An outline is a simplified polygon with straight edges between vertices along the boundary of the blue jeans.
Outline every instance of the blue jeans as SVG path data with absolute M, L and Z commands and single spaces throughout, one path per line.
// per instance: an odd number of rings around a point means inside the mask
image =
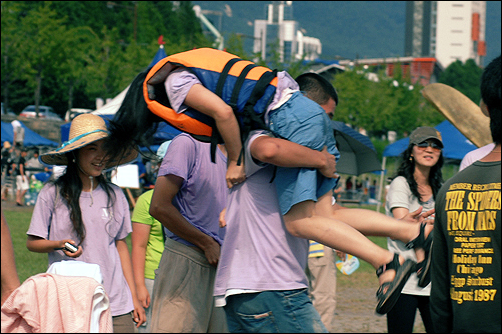
M 302 289 L 279 291 L 267 291 L 256 293 L 246 293 L 234 295 L 227 297 L 227 303 L 224 307 L 227 318 L 228 328 L 230 332 L 235 333 L 328 333 L 310 299 L 306 288 Z

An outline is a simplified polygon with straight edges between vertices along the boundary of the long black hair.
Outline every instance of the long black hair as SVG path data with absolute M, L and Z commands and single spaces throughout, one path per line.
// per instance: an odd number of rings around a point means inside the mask
M 159 123 L 164 120 L 151 112 L 148 108 L 143 95 L 143 83 L 150 69 L 150 67 L 137 75 L 131 84 L 122 103 L 114 117 L 109 123 L 108 128 L 110 134 L 105 143 L 105 148 L 108 153 L 111 160 L 119 160 L 117 157 L 131 147 L 140 146 L 149 147 L 153 142 L 153 136 L 157 130 Z M 156 95 L 162 94 L 166 95 L 164 99 L 167 99 L 167 94 L 160 89 L 156 89 Z
M 419 199 L 420 202 L 423 202 L 420 194 L 418 190 L 418 186 L 414 176 L 415 165 L 415 161 L 412 156 L 414 144 L 410 143 L 408 147 L 401 155 L 401 160 L 400 165 L 397 171 L 397 175 L 393 179 L 399 176 L 403 176 L 407 181 L 411 191 L 414 196 Z M 432 189 L 433 199 L 435 200 L 437 194 L 443 183 L 442 172 L 441 170 L 444 163 L 444 158 L 441 150 L 440 155 L 437 163 L 433 166 L 431 168 L 429 175 L 429 183 Z
M 60 196 L 64 203 L 68 206 L 70 213 L 70 219 L 80 241 L 78 245 L 82 244 L 86 236 L 86 232 L 82 217 L 82 213 L 79 200 L 83 188 L 83 184 L 79 176 L 79 171 L 75 156 L 77 156 L 76 151 L 66 153 L 68 164 L 64 173 L 57 179 L 49 182 L 55 185 L 56 191 L 60 193 L 55 195 L 57 199 Z M 107 204 L 109 208 L 113 207 L 116 200 L 115 193 L 104 175 L 97 176 L 99 177 L 94 178 L 107 194 L 108 200 Z

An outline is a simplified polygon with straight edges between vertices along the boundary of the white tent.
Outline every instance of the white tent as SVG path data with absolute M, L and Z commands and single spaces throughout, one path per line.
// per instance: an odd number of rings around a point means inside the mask
M 113 115 L 116 113 L 125 97 L 126 94 L 129 88 L 129 86 L 125 89 L 106 104 L 92 112 L 93 114 L 102 115 Z

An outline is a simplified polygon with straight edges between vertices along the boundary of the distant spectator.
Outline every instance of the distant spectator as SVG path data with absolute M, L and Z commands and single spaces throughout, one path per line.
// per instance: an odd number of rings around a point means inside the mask
M 348 199 L 352 199 L 353 189 L 353 185 L 352 178 L 349 176 L 347 179 L 345 188 L 346 192 L 346 198 Z
M 6 201 L 8 197 L 9 191 L 10 189 L 13 193 L 14 187 L 14 179 L 12 171 L 12 161 L 10 157 L 11 153 L 9 150 L 2 151 L 1 166 L 1 183 L 2 187 L 1 192 L 1 197 L 2 201 Z
M 9 150 L 12 146 L 9 141 L 4 141 L 4 143 L 2 145 L 2 154 L 5 151 L 9 151 Z
M 23 147 L 24 143 L 25 131 L 21 123 L 17 120 L 15 120 L 11 122 L 13 129 L 14 136 L 13 134 L 13 146 L 15 147 L 19 147 L 19 148 Z
M 39 151 L 35 150 L 32 157 L 27 160 L 25 164 L 25 172 L 26 170 L 28 176 L 39 172 L 43 172 L 48 170 L 48 168 L 43 165 L 39 160 Z
M 369 195 L 371 199 L 376 199 L 376 190 L 377 186 L 376 185 L 377 181 L 375 180 L 373 180 L 373 182 L 369 189 Z
M 359 193 L 363 191 L 363 183 L 358 179 L 356 179 L 356 184 L 355 189 L 357 193 Z
M 369 177 L 366 177 L 366 178 L 363 183 L 364 194 L 367 195 L 368 195 L 369 191 L 370 184 Z
M 25 171 L 25 165 L 27 153 L 27 150 L 23 148 L 19 157 L 17 163 L 15 170 L 16 180 L 16 202 L 17 206 L 24 206 L 24 196 L 29 188 L 29 184 L 28 177 Z

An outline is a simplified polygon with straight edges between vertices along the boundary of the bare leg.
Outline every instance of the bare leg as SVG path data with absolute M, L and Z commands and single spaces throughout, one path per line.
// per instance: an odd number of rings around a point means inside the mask
M 299 237 L 316 241 L 330 247 L 356 256 L 369 263 L 376 269 L 385 264 L 389 263 L 393 258 L 393 253 L 376 245 L 351 226 L 341 221 L 324 217 L 316 214 L 314 210 L 316 204 L 312 201 L 306 201 L 294 205 L 288 213 L 284 217 L 285 223 L 288 230 L 292 235 Z M 391 281 L 395 275 L 395 271 L 385 271 L 379 278 L 380 283 Z M 404 262 L 404 258 L 400 258 L 400 263 Z
M 335 210 L 331 204 L 331 193 L 327 193 L 319 199 L 315 206 L 316 213 L 322 216 L 341 221 L 351 226 L 363 234 L 369 236 L 384 236 L 399 240 L 406 243 L 412 240 L 418 236 L 421 224 L 408 222 L 390 217 L 375 211 L 355 208 L 351 208 L 344 210 Z M 423 249 L 415 249 L 418 262 L 423 261 L 425 253 Z M 426 237 L 432 230 L 434 225 L 426 226 Z

